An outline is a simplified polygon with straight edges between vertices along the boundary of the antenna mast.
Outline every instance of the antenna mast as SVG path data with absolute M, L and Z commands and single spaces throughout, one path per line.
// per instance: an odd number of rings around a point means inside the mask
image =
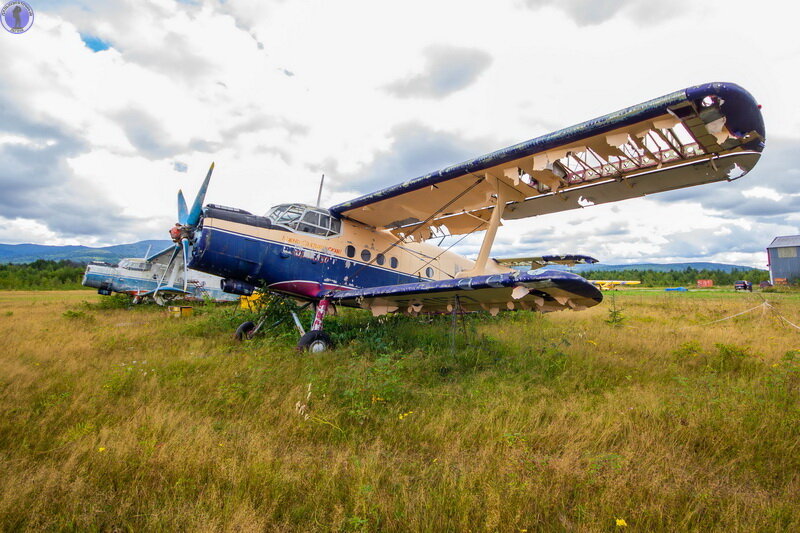
M 323 189 L 324 177 L 325 177 L 324 172 L 321 177 L 321 181 L 320 182 L 318 196 L 316 204 L 316 208 L 320 206 L 322 190 Z

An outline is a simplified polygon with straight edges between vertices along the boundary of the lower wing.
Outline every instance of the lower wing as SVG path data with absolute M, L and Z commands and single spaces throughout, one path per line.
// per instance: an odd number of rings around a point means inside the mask
M 175 294 L 177 295 L 188 294 L 188 292 L 176 287 L 172 286 L 162 286 L 158 289 L 158 293 Z M 137 294 L 140 296 L 149 296 L 156 292 L 156 289 L 145 291 L 141 291 Z
M 566 255 L 549 255 L 530 257 L 504 258 L 493 258 L 495 262 L 501 265 L 512 267 L 528 266 L 529 264 L 531 269 L 535 269 L 550 265 L 558 264 L 568 266 L 574 266 L 578 264 L 593 264 L 599 261 L 592 257 L 584 255 L 568 254 Z
M 602 300 L 602 294 L 593 284 L 578 275 L 561 271 L 548 270 L 534 273 L 515 272 L 491 275 L 375 287 L 342 291 L 326 291 L 319 296 L 329 298 L 333 303 L 370 309 L 375 317 L 397 311 L 411 313 L 437 313 L 453 311 L 456 306 L 465 311 L 487 310 L 494 315 L 502 309 L 514 310 L 519 309 L 547 312 L 567 309 L 580 310 L 599 304 Z

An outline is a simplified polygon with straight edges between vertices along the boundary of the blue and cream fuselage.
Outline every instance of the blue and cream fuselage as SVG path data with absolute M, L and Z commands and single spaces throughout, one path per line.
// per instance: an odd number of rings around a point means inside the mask
M 372 228 L 347 219 L 338 219 L 325 210 L 293 203 L 290 207 L 300 211 L 291 221 L 277 211 L 281 206 L 272 210 L 270 216 L 257 216 L 240 210 L 211 205 L 206 207 L 188 267 L 240 282 L 242 288 L 263 282 L 266 288 L 301 298 L 316 299 L 324 291 L 373 287 L 454 278 L 459 272 L 470 269 L 474 262 L 425 242 L 396 244 L 399 240 L 391 232 Z

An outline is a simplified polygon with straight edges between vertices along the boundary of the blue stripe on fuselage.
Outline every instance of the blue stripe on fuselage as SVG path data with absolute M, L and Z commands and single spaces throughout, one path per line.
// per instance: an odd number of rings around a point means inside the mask
M 212 227 L 204 227 L 199 238 L 194 246 L 189 268 L 224 277 L 255 283 L 265 281 L 267 285 L 294 280 L 307 280 L 320 283 L 320 291 L 323 284 L 335 284 L 355 288 L 371 287 L 423 281 L 428 280 L 401 272 L 293 245 Z
M 102 284 L 110 284 L 110 290 L 115 292 L 146 291 L 152 291 L 157 287 L 158 281 L 149 279 L 107 274 L 102 274 L 87 272 L 84 276 L 82 284 L 89 287 L 100 288 Z

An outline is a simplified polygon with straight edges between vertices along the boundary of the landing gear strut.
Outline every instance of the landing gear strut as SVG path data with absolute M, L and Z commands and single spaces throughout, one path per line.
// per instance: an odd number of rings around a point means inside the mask
M 323 331 L 323 320 L 330 307 L 330 299 L 323 299 L 317 303 L 313 322 L 310 331 L 306 332 L 301 324 L 297 313 L 309 306 L 310 302 L 289 313 L 301 335 L 296 348 L 300 351 L 307 351 L 313 353 L 317 353 L 332 349 L 334 345 L 329 335 Z M 261 330 L 267 319 L 268 314 L 263 314 L 257 322 L 249 321 L 240 324 L 233 336 L 237 340 L 242 341 L 251 339 Z M 287 315 L 275 322 L 270 326 L 262 329 L 269 330 L 288 319 Z
M 329 335 L 322 330 L 324 318 L 328 310 L 330 302 L 328 299 L 323 299 L 318 302 L 311 330 L 303 334 L 298 342 L 297 349 L 300 351 L 307 351 L 313 353 L 317 353 L 329 350 L 333 348 L 333 343 Z
M 288 317 L 281 318 L 268 326 L 264 327 L 269 315 L 264 309 L 257 322 L 247 321 L 240 324 L 233 335 L 234 339 L 241 341 L 252 339 L 262 328 L 266 331 L 275 327 L 285 321 Z M 290 313 L 296 324 L 300 329 L 301 327 L 297 314 L 312 304 L 310 302 L 298 308 Z M 301 334 L 306 333 L 301 329 Z

